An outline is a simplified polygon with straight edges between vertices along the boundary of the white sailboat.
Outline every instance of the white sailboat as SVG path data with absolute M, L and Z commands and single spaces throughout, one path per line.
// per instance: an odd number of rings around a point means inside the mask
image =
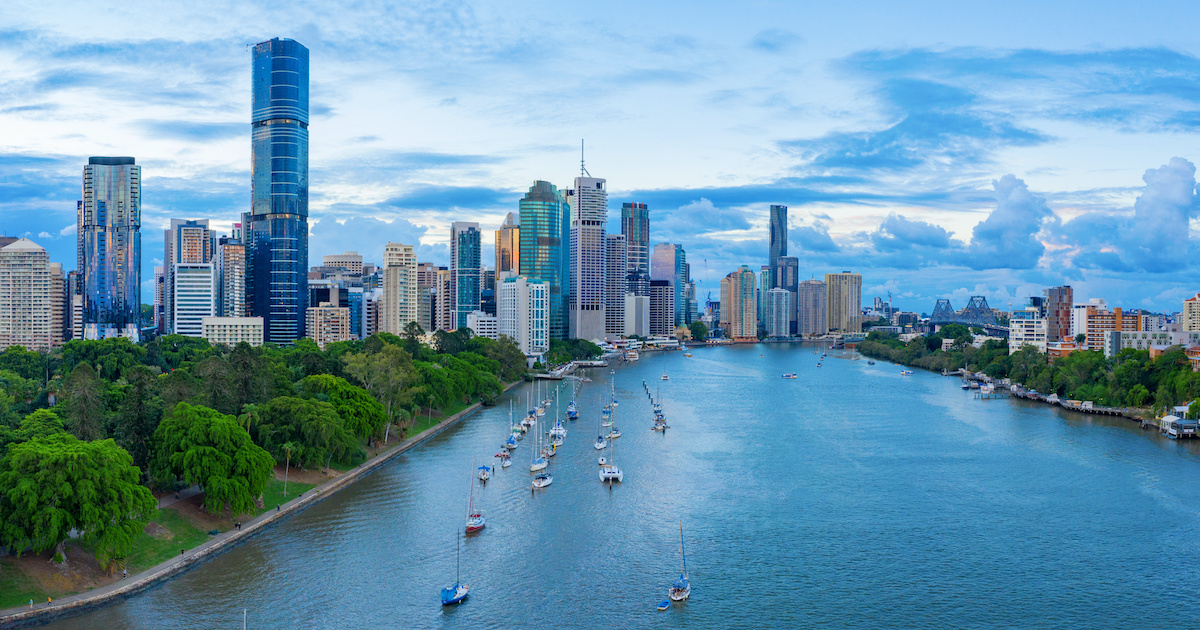
M 681 572 L 680 577 L 676 580 L 668 591 L 668 595 L 671 600 L 678 602 L 686 600 L 690 595 L 690 583 L 686 567 L 686 555 L 684 546 L 682 525 L 680 521 L 681 561 Z
M 530 467 L 530 472 L 536 472 L 544 470 L 548 466 L 548 462 L 542 453 L 541 442 L 541 433 L 537 429 L 535 424 L 535 429 L 536 441 L 531 453 L 532 457 Z
M 480 511 L 473 507 L 473 496 L 474 482 L 471 485 L 469 505 L 465 525 L 466 533 L 474 533 L 482 530 L 486 525 L 486 520 Z M 472 465 L 474 468 L 474 459 Z
M 605 482 L 610 484 L 623 481 L 623 471 L 615 465 L 615 461 L 613 458 L 613 452 L 614 444 L 610 439 L 609 444 L 609 456 L 607 462 L 602 463 L 599 470 L 599 478 L 601 482 Z

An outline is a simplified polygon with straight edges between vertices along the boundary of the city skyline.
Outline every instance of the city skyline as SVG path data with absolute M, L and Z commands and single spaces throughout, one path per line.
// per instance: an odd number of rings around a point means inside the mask
M 787 204 L 793 216 L 788 252 L 798 259 L 801 279 L 847 268 L 863 271 L 865 296 L 893 290 L 897 306 L 926 312 L 939 296 L 962 304 L 970 294 L 986 295 L 995 305 L 1019 304 L 1045 286 L 1072 284 L 1080 298 L 1103 296 L 1132 308 L 1167 310 L 1194 292 L 1187 282 L 1195 218 L 1193 102 L 1185 85 L 1200 73 L 1195 47 L 1175 19 L 1127 19 L 1123 9 L 1107 12 L 1097 30 L 1063 35 L 1043 25 L 1065 17 L 1065 9 L 1024 5 L 1024 16 L 991 15 L 986 28 L 952 10 L 933 28 L 881 6 L 858 33 L 844 27 L 778 29 L 801 9 L 758 6 L 728 21 L 730 38 L 719 44 L 700 37 L 730 15 L 704 7 L 689 21 L 619 54 L 614 43 L 636 41 L 642 26 L 613 37 L 611 15 L 599 19 L 610 28 L 575 45 L 553 37 L 524 49 L 516 21 L 499 9 L 440 8 L 387 15 L 309 9 L 271 26 L 257 9 L 234 10 L 191 35 L 165 28 L 153 38 L 85 9 L 66 21 L 38 6 L 13 3 L 0 12 L 12 29 L 0 42 L 12 71 L 0 122 L 13 132 L 0 149 L 6 165 L 0 203 L 6 233 L 31 236 L 58 261 L 71 261 L 70 200 L 78 198 L 78 167 L 90 155 L 132 155 L 145 169 L 141 297 L 148 304 L 162 231 L 171 218 L 209 219 L 220 234 L 249 207 L 249 160 L 245 150 L 249 44 L 273 36 L 294 38 L 314 50 L 314 117 L 321 125 L 313 148 L 311 256 L 348 250 L 381 251 L 386 241 L 418 244 L 418 259 L 447 264 L 449 223 L 461 219 L 493 231 L 535 178 L 569 188 L 579 136 L 589 137 L 588 158 L 610 181 L 607 232 L 617 233 L 622 202 L 649 203 L 655 242 L 680 242 L 688 249 L 701 299 L 724 274 L 745 263 L 756 269 L 766 260 L 768 207 Z M 536 87 L 513 88 L 515 79 L 562 69 L 554 52 L 575 59 L 591 43 L 611 61 L 582 79 L 601 85 L 639 85 L 654 98 L 635 99 L 638 110 L 589 90 L 587 106 L 556 96 L 539 107 L 525 108 Z M 414 50 L 443 33 L 438 28 L 489 34 L 468 51 L 435 45 L 409 61 L 412 79 L 369 102 L 349 88 L 365 71 L 338 78 L 362 57 L 387 48 Z M 368 24 L 397 22 L 418 26 L 404 39 L 347 45 Z M 107 83 L 119 84 L 123 97 L 80 112 L 70 101 L 85 102 Z M 690 111 L 671 124 L 662 94 L 677 92 Z M 508 135 L 483 128 L 483 111 L 522 132 Z M 448 73 L 438 57 L 479 62 L 480 69 Z M 553 12 L 547 19 L 564 24 L 563 37 L 583 31 L 583 24 Z M 382 103 L 401 107 L 405 125 L 378 117 Z M 905 24 L 908 40 L 878 36 L 886 24 Z M 184 23 L 178 9 L 165 8 L 151 23 Z M 848 21 L 833 8 L 809 8 L 836 26 Z M 462 88 L 495 69 L 474 97 Z M 640 154 L 629 151 L 628 137 L 647 136 Z M 702 139 L 681 134 L 681 125 L 705 127 Z M 389 67 L 364 85 L 373 85 L 401 70 Z M 464 18 L 451 27 L 436 24 L 446 14 Z M 113 29 L 83 29 L 85 18 Z M 760 68 L 743 79 L 733 75 L 743 67 Z M 494 258 L 485 239 L 483 260 Z

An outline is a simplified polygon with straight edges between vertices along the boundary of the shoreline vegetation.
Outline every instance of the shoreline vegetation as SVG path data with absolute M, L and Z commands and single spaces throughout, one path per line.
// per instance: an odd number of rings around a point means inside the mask
M 1056 394 L 1063 399 L 1090 401 L 1105 407 L 1138 408 L 1156 416 L 1167 413 L 1175 406 L 1190 404 L 1188 418 L 1200 416 L 1200 403 L 1195 402 L 1200 392 L 1200 373 L 1193 372 L 1188 358 L 1180 346 L 1172 347 L 1153 359 L 1147 350 L 1122 349 L 1114 358 L 1106 358 L 1100 350 L 1080 350 L 1052 361 L 1034 347 L 1026 346 L 1010 355 L 1007 340 L 987 340 L 978 348 L 971 346 L 971 331 L 961 325 L 953 324 L 944 327 L 937 333 L 902 342 L 896 335 L 872 331 L 864 341 L 858 343 L 857 350 L 865 356 L 937 372 L 964 369 L 971 373 L 981 372 L 994 379 L 1010 379 L 1012 383 L 1045 395 Z M 950 349 L 943 350 L 943 339 L 951 340 Z
M 212 346 L 202 339 L 170 335 L 136 345 L 124 339 L 73 341 L 48 354 L 13 347 L 0 354 L 0 609 L 47 610 L 47 601 L 107 587 L 196 550 L 240 531 L 250 521 L 258 524 L 304 493 L 347 483 L 345 472 L 369 470 L 393 456 L 404 440 L 464 415 L 479 404 L 490 405 L 504 391 L 527 378 L 525 357 L 511 340 L 474 339 L 467 331 L 434 333 L 433 348 L 420 343 L 422 331 L 413 324 L 402 338 L 385 333 L 319 348 L 308 339 L 289 347 Z

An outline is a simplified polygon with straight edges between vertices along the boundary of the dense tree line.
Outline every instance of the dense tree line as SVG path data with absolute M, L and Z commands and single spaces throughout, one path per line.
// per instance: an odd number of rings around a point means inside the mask
M 894 362 L 938 371 L 965 368 L 973 372 L 981 371 L 994 378 L 1009 378 L 1027 388 L 1073 400 L 1089 400 L 1104 406 L 1150 407 L 1157 411 L 1193 401 L 1200 393 L 1200 373 L 1193 372 L 1184 350 L 1176 345 L 1152 360 L 1146 350 L 1123 349 L 1111 360 L 1099 351 L 1077 351 L 1052 362 L 1034 347 L 1027 346 L 1010 355 L 1007 341 L 988 340 L 979 348 L 972 347 L 970 333 L 962 325 L 950 325 L 935 334 L 917 338 L 906 344 L 894 336 L 873 331 L 857 348 L 864 355 L 886 359 Z M 943 339 L 952 339 L 952 348 L 942 351 Z
M 525 357 L 511 340 L 473 339 L 468 331 L 435 334 L 433 349 L 420 343 L 423 331 L 414 325 L 401 337 L 388 334 L 330 345 L 323 351 L 308 339 L 289 347 L 214 346 L 201 339 L 170 335 L 137 345 L 125 339 L 71 342 L 48 354 L 12 347 L 0 353 L 0 544 L 18 551 L 60 549 L 72 530 L 81 536 L 103 562 L 122 558 L 156 509 L 151 489 L 197 484 L 205 491 L 204 506 L 215 514 L 229 507 L 235 514 L 253 511 L 277 462 L 307 468 L 360 462 L 367 442 L 408 429 L 422 407 L 439 408 L 495 399 L 505 383 L 524 377 Z

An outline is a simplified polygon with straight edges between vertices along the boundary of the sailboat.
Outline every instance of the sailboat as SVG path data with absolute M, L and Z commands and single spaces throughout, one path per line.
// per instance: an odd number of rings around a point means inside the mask
M 530 467 L 530 472 L 536 472 L 544 470 L 548 466 L 548 462 L 542 453 L 541 442 L 541 432 L 535 427 L 535 433 L 537 440 L 532 451 L 532 455 Z
M 594 444 L 594 448 L 597 450 L 602 450 L 608 446 L 608 442 L 603 427 L 611 424 L 609 413 L 610 413 L 607 409 L 602 413 L 601 420 L 598 427 L 598 436 Z M 604 460 L 603 456 L 600 460 Z
M 481 466 L 477 468 L 477 473 L 479 478 L 481 482 L 485 482 L 489 480 L 492 472 L 492 468 L 488 466 Z
M 686 567 L 686 555 L 684 546 L 682 525 L 680 521 L 681 561 L 681 574 L 668 591 L 668 597 L 673 601 L 677 602 L 686 600 L 690 595 L 690 584 Z
M 614 481 L 619 482 L 623 482 L 623 471 L 615 465 L 613 457 L 613 450 L 614 444 L 610 439 L 609 444 L 609 456 L 606 463 L 602 463 L 599 472 L 599 477 L 600 481 L 609 483 L 611 485 Z
M 465 600 L 468 596 L 469 585 L 460 583 L 460 548 L 461 534 L 456 540 L 456 581 L 453 586 L 446 587 L 441 590 L 441 601 L 443 606 L 448 606 L 458 604 Z
M 468 513 L 466 518 L 465 527 L 467 533 L 474 533 L 482 530 L 486 525 L 486 521 L 482 513 L 474 508 L 473 499 L 474 482 L 471 485 L 470 497 L 468 509 Z

